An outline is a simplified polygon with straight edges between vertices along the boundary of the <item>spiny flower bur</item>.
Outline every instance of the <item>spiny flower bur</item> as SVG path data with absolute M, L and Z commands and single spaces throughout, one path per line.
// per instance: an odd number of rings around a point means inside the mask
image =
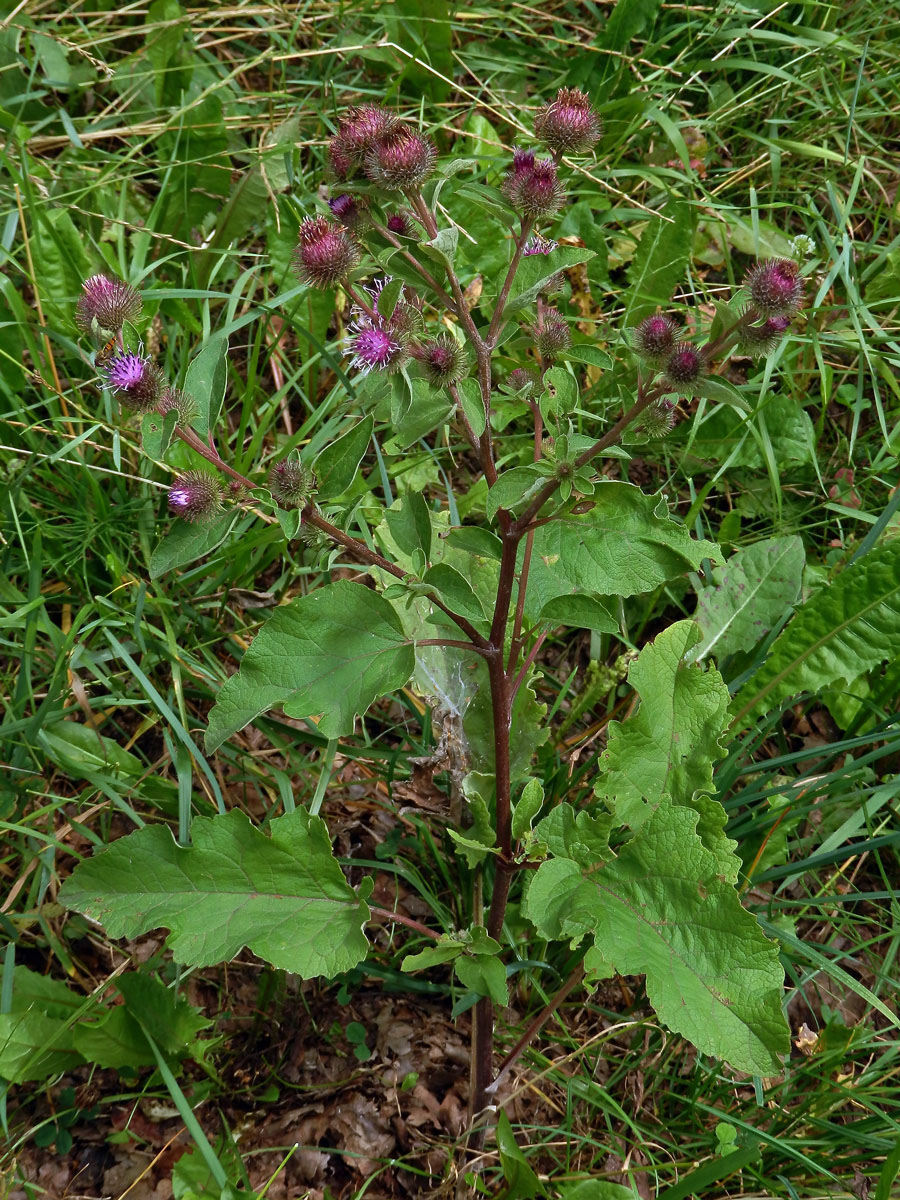
M 799 265 L 790 259 L 773 259 L 757 264 L 749 270 L 745 282 L 753 306 L 762 317 L 779 316 L 790 316 L 795 313 L 801 304 L 803 293 L 803 284 L 799 274 Z
M 399 120 L 395 114 L 377 105 L 366 104 L 351 107 L 339 123 L 338 131 L 329 144 L 329 153 L 333 170 L 339 179 L 346 179 L 360 166 L 367 152 L 377 140 L 393 131 L 399 125 Z
M 602 124 L 587 95 L 575 88 L 560 88 L 554 100 L 541 107 L 536 116 L 534 126 L 536 135 L 552 150 L 561 154 L 580 153 L 589 150 L 599 141 L 602 131 Z
M 632 342 L 634 350 L 649 364 L 656 366 L 661 365 L 669 355 L 675 346 L 678 328 L 673 320 L 658 313 L 644 319 L 632 330 Z
M 450 333 L 441 333 L 435 338 L 425 343 L 421 348 L 421 362 L 426 376 L 434 387 L 438 388 L 458 383 L 468 372 L 468 363 L 465 351 Z
M 344 227 L 352 232 L 362 229 L 366 226 L 368 219 L 368 214 L 365 200 L 346 194 L 342 194 L 329 200 L 328 204 L 332 214 Z
M 527 368 L 516 368 L 510 374 L 506 382 L 507 388 L 514 393 L 522 393 L 524 399 L 528 399 L 536 393 L 541 382 L 539 371 Z
M 222 509 L 222 489 L 219 479 L 210 472 L 203 470 L 190 470 L 183 473 L 170 487 L 168 493 L 168 504 L 173 513 L 191 523 L 200 523 L 212 520 Z
M 294 253 L 294 266 L 302 282 L 317 288 L 327 288 L 335 286 L 358 262 L 360 253 L 358 246 L 344 227 L 331 224 L 324 215 L 305 219 L 300 226 L 298 245 Z
M 82 286 L 82 294 L 78 301 L 74 318 L 76 326 L 84 333 L 107 334 L 120 330 L 126 321 L 132 323 L 139 317 L 142 310 L 142 299 L 136 289 L 120 279 L 99 273 L 85 280 Z
M 788 316 L 769 316 L 752 324 L 742 326 L 738 346 L 739 352 L 755 357 L 764 357 L 773 352 L 783 339 L 791 323 Z
M 547 359 L 555 358 L 562 351 L 568 349 L 571 344 L 571 336 L 568 325 L 556 309 L 549 309 L 542 313 L 532 331 L 537 349 L 542 358 Z
M 268 480 L 270 491 L 278 503 L 285 508 L 302 508 L 307 504 L 315 489 L 315 476 L 311 470 L 296 460 L 287 459 L 274 464 L 269 473 Z
M 177 424 L 182 427 L 189 427 L 197 415 L 197 407 L 192 397 L 179 388 L 168 386 L 163 391 L 159 399 L 158 406 L 159 413 L 166 414 L 173 410 L 177 415 Z
M 513 163 L 504 181 L 503 191 L 513 208 L 527 219 L 540 220 L 554 216 L 562 205 L 565 194 L 558 178 L 556 163 L 551 159 L 535 159 L 533 151 L 516 151 Z
M 704 373 L 704 363 L 701 355 L 692 345 L 685 343 L 678 343 L 664 362 L 664 378 L 674 391 L 690 396 Z
M 652 404 L 646 409 L 641 418 L 641 427 L 646 436 L 655 439 L 663 437 L 673 428 L 675 421 L 675 403 L 671 398 L 663 397 Z
M 401 126 L 395 131 L 380 138 L 367 152 L 365 158 L 365 173 L 372 182 L 385 189 L 407 191 L 419 188 L 427 179 L 433 171 L 437 155 L 434 144 L 425 136 L 405 126 Z
M 149 356 L 134 351 L 120 351 L 110 358 L 103 368 L 107 383 L 122 403 L 140 412 L 149 412 L 157 407 L 163 388 L 163 378 L 160 370 Z

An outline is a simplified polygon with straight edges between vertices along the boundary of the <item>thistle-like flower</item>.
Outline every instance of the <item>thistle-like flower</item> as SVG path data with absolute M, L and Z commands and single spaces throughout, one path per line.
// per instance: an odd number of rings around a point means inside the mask
M 568 325 L 556 309 L 549 309 L 541 313 L 537 323 L 532 331 L 538 351 L 542 358 L 549 359 L 553 358 L 571 345 L 571 336 Z
M 177 414 L 177 425 L 188 428 L 197 415 L 197 407 L 192 397 L 181 389 L 169 386 L 164 389 L 159 399 L 158 406 L 159 413 L 165 414 L 174 410 Z
M 359 260 L 359 248 L 345 228 L 334 225 L 323 216 L 306 218 L 299 228 L 299 243 L 294 253 L 294 266 L 301 280 L 312 287 L 326 288 L 335 286 Z
M 434 167 L 437 155 L 436 148 L 429 138 L 405 126 L 401 127 L 379 138 L 366 152 L 364 163 L 365 173 L 373 183 L 388 190 L 406 190 L 418 188 L 430 175 Z
M 699 352 L 689 343 L 677 343 L 665 361 L 664 368 L 664 377 L 673 390 L 691 396 L 695 386 L 704 374 L 704 362 Z
M 553 101 L 546 104 L 538 111 L 535 120 L 535 133 L 550 149 L 560 153 L 579 153 L 590 149 L 599 141 L 602 131 L 602 124 L 588 97 L 578 89 L 561 88 Z
M 163 374 L 149 356 L 130 351 L 121 351 L 110 358 L 103 368 L 108 385 L 124 404 L 141 412 L 151 411 L 157 406 L 163 387 Z
M 664 362 L 675 346 L 677 331 L 677 326 L 672 320 L 658 313 L 643 320 L 633 329 L 632 340 L 635 351 L 650 364 L 659 366 Z
M 362 162 L 366 154 L 377 141 L 398 128 L 399 120 L 395 114 L 377 105 L 367 104 L 350 108 L 339 124 L 338 131 L 329 144 L 329 152 L 333 169 L 339 179 L 346 179 Z
M 784 315 L 765 318 L 758 323 L 742 326 L 739 344 L 740 352 L 756 357 L 763 357 L 771 353 L 778 346 L 790 325 L 790 319 Z
M 169 506 L 173 513 L 192 523 L 208 521 L 215 517 L 222 509 L 222 487 L 217 477 L 211 473 L 203 470 L 188 470 L 169 487 L 168 498 Z
M 559 243 L 555 240 L 547 238 L 539 233 L 536 233 L 527 241 L 523 249 L 523 257 L 538 255 L 547 255 L 558 248 Z
M 287 459 L 274 464 L 269 473 L 268 480 L 270 492 L 283 508 L 300 508 L 304 507 L 315 489 L 315 476 L 311 470 L 296 460 Z
M 364 201 L 348 194 L 342 194 L 328 201 L 330 210 L 336 219 L 348 230 L 355 231 L 365 226 L 368 218 L 367 208 Z
M 389 317 L 382 315 L 378 308 L 379 297 L 391 278 L 382 278 L 366 290 L 371 299 L 371 313 L 355 303 L 352 307 L 345 352 L 350 358 L 350 365 L 365 374 L 373 370 L 395 371 L 406 362 L 409 356 L 409 344 L 421 327 L 421 314 L 418 309 L 404 300 L 402 293 Z
M 126 321 L 133 323 L 142 311 L 142 299 L 136 289 L 118 278 L 97 274 L 85 280 L 82 286 L 82 294 L 76 306 L 75 323 L 82 332 L 89 333 L 102 331 L 108 333 L 118 331 Z
M 749 270 L 745 280 L 753 306 L 762 317 L 779 316 L 791 316 L 799 307 L 802 300 L 803 286 L 797 262 L 787 259 L 774 259 L 757 264 Z
M 457 383 L 466 376 L 468 369 L 467 357 L 463 348 L 450 333 L 441 333 L 434 339 L 424 344 L 421 350 L 421 360 L 427 377 L 434 387 L 438 388 Z

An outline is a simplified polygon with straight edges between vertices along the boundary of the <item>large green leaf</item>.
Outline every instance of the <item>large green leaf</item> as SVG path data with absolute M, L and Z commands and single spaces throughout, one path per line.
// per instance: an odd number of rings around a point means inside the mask
M 638 830 L 665 796 L 700 813 L 698 832 L 705 846 L 719 857 L 721 871 L 730 881 L 736 879 L 739 862 L 733 852 L 734 842 L 725 837 L 726 814 L 720 804 L 712 799 L 714 762 L 726 755 L 718 741 L 728 722 L 729 692 L 717 670 L 688 664 L 685 660 L 700 636 L 697 626 L 687 619 L 671 626 L 646 645 L 628 671 L 629 681 L 641 698 L 640 708 L 624 723 L 610 722 L 607 748 L 601 757 L 595 793 L 604 799 L 618 821 Z
M 597 952 L 622 974 L 646 974 L 648 998 L 663 1022 L 705 1052 L 726 1060 L 741 1071 L 769 1075 L 782 1069 L 778 1056 L 789 1050 L 789 1038 L 781 1007 L 783 977 L 776 944 L 766 939 L 754 917 L 741 906 L 735 888 L 721 876 L 719 859 L 705 848 L 696 833 L 697 813 L 664 800 L 613 862 L 585 868 L 566 858 L 552 858 L 538 869 L 527 892 L 524 910 L 544 937 L 577 938 L 593 933 Z
M 242 659 L 240 670 L 225 683 L 210 714 L 205 746 L 211 751 L 262 713 L 279 704 L 292 717 L 322 716 L 318 727 L 325 736 L 334 739 L 352 732 L 356 715 L 363 713 L 375 699 L 404 685 L 414 670 L 414 651 L 391 604 L 373 590 L 345 580 L 321 587 L 278 608 L 261 630 Z
M 218 337 L 205 344 L 189 364 L 184 381 L 184 392 L 190 396 L 196 406 L 197 415 L 192 425 L 204 438 L 216 428 L 227 384 L 227 360 L 228 342 L 226 338 Z
M 240 516 L 239 510 L 229 509 L 217 516 L 209 523 L 192 523 L 185 521 L 177 521 L 153 549 L 149 565 L 150 579 L 157 579 L 174 568 L 186 565 L 212 552 L 225 540 Z
M 733 704 L 735 726 L 743 727 L 800 692 L 821 690 L 840 681 L 851 682 L 866 671 L 900 655 L 900 540 L 895 540 L 871 552 L 847 568 L 801 608 L 774 643 L 765 662 L 736 695 Z
M 508 315 L 534 302 L 542 288 L 546 286 L 556 273 L 588 261 L 595 256 L 595 252 L 586 248 L 569 246 L 560 246 L 546 255 L 532 255 L 525 257 L 520 261 L 505 311 Z
M 119 840 L 78 866 L 60 890 L 60 902 L 102 923 L 109 936 L 133 938 L 158 927 L 170 928 L 169 946 L 177 962 L 200 967 L 228 960 L 247 948 L 274 965 L 306 977 L 334 975 L 352 968 L 365 957 L 368 945 L 362 929 L 370 914 L 366 903 L 348 884 L 333 856 L 325 822 L 300 809 L 272 820 L 268 838 L 238 809 L 216 817 L 197 817 L 191 826 L 192 848 L 179 847 L 166 826 L 147 826 Z
M 670 517 L 664 497 L 647 495 L 631 484 L 611 480 L 596 486 L 593 507 L 586 514 L 554 520 L 536 531 L 528 586 L 528 611 L 537 615 L 551 598 L 576 592 L 627 597 L 649 591 L 701 564 L 704 558 L 721 561 L 721 553 L 715 543 L 693 539 L 684 525 Z
M 699 590 L 695 618 L 703 635 L 689 657 L 699 660 L 710 654 L 723 658 L 737 651 L 750 649 L 762 639 L 799 595 L 805 556 L 802 539 L 796 535 L 790 537 L 766 539 L 739 551 L 729 559 L 726 565 L 713 570 L 713 586 Z
M 660 216 L 654 217 L 645 227 L 628 272 L 629 289 L 625 318 L 625 324 L 633 325 L 654 312 L 658 306 L 667 305 L 676 286 L 682 279 L 690 255 L 693 230 L 693 210 L 685 200 L 671 196 Z
M 348 432 L 326 446 L 317 457 L 313 465 L 316 477 L 319 495 L 327 499 L 340 495 L 351 485 L 370 442 L 374 426 L 374 417 L 370 415 L 351 428 Z

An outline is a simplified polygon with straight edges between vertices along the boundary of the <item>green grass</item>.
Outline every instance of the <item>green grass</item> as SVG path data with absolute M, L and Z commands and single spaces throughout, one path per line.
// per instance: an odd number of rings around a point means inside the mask
M 0 928 L 15 961 L 93 990 L 100 934 L 53 904 L 72 853 L 161 817 L 183 830 L 193 814 L 240 805 L 259 819 L 293 803 L 344 797 L 340 771 L 369 782 L 377 810 L 435 741 L 430 721 L 410 700 L 380 712 L 338 750 L 269 716 L 257 741 L 231 742 L 209 761 L 200 750 L 206 711 L 268 605 L 315 584 L 323 573 L 298 542 L 286 554 L 278 526 L 259 522 L 196 565 L 150 582 L 147 563 L 162 525 L 169 468 L 141 456 L 137 423 L 119 419 L 76 338 L 70 318 L 83 276 L 109 268 L 144 287 L 161 362 L 174 379 L 209 333 L 230 338 L 228 417 L 218 446 L 244 472 L 297 445 L 325 446 L 352 408 L 352 391 L 329 333 L 331 307 L 302 293 L 288 267 L 299 216 L 313 209 L 338 108 L 350 99 L 385 100 L 436 129 L 444 145 L 492 159 L 494 176 L 529 128 L 528 111 L 563 83 L 584 85 L 603 107 L 607 130 L 598 161 L 575 172 L 570 194 L 598 214 L 610 245 L 610 272 L 596 285 L 584 328 L 609 341 L 627 303 L 627 265 L 643 224 L 674 188 L 696 207 L 700 227 L 678 295 L 691 306 L 707 304 L 739 280 L 748 261 L 803 233 L 815 242 L 809 315 L 780 356 L 775 385 L 766 366 L 752 367 L 764 399 L 747 425 L 708 404 L 642 457 L 695 532 L 737 547 L 767 536 L 802 533 L 812 581 L 822 580 L 873 532 L 896 536 L 900 402 L 900 212 L 895 181 L 900 112 L 896 9 L 887 4 L 611 4 L 335 5 L 330 3 L 199 5 L 187 16 L 174 0 L 140 8 L 75 2 L 2 6 L 0 36 L 0 629 L 2 900 Z M 897 671 L 868 680 L 857 704 L 827 696 L 831 724 L 795 711 L 737 744 L 716 777 L 750 876 L 746 900 L 782 939 L 792 1032 L 805 1022 L 822 1035 L 813 1054 L 794 1053 L 783 1077 L 763 1087 L 698 1061 L 619 988 L 567 1003 L 515 1077 L 519 1137 L 535 1170 L 558 1181 L 621 1172 L 653 1197 L 852 1197 L 863 1175 L 877 1200 L 894 1195 L 900 1116 L 896 1030 L 898 810 Z M 432 821 L 416 814 L 397 830 L 377 868 L 424 902 L 447 928 L 467 922 L 468 873 Z M 193 1130 L 201 1152 L 238 1181 L 240 1156 L 221 1131 L 238 1110 L 227 1066 L 242 1050 L 235 1034 L 219 1048 L 215 1077 L 145 1075 L 120 1090 L 189 1106 L 181 1088 L 212 1097 L 225 1116 Z M 548 794 L 576 803 L 589 792 L 598 745 L 586 737 L 623 695 L 600 696 L 540 757 Z M 574 637 L 551 644 L 542 659 L 541 698 L 565 712 L 578 701 L 588 660 L 614 661 L 622 646 Z M 10 1169 L 47 1116 L 42 1087 L 28 1084 L 5 1097 Z M 534 992 L 516 991 L 520 1026 L 567 974 L 567 962 L 534 945 L 519 949 Z M 629 626 L 638 645 L 690 606 L 690 593 L 674 589 L 630 602 Z M 398 968 L 397 935 L 377 959 L 382 985 L 452 1007 L 450 976 L 423 993 Z M 408 481 L 465 497 L 465 473 L 442 479 L 430 449 L 417 445 L 403 468 Z M 86 741 L 65 745 L 65 722 L 79 722 L 137 757 L 114 769 Z M 253 1103 L 273 1078 L 291 1099 L 271 1045 Z M 373 462 L 370 487 L 383 500 L 398 484 Z M 485 1156 L 490 1193 L 504 1194 L 496 1156 Z M 338 848 L 361 871 L 367 863 L 348 837 Z M 361 974 L 344 983 L 350 994 L 380 985 Z M 722 1146 L 744 1155 L 725 1170 Z M 99 1123 L 116 1097 L 100 1097 Z

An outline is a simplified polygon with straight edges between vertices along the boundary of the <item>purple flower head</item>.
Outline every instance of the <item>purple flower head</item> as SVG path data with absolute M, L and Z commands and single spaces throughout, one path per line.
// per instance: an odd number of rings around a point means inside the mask
M 571 343 L 571 335 L 567 324 L 556 309 L 549 309 L 542 313 L 537 324 L 532 331 L 538 351 L 542 358 L 547 359 L 554 358 L 562 351 L 568 348 Z
M 150 411 L 155 408 L 160 398 L 163 383 L 161 372 L 149 356 L 130 351 L 121 351 L 113 356 L 104 366 L 108 386 L 113 389 L 123 403 L 142 412 Z
M 555 99 L 542 107 L 535 118 L 535 132 L 551 150 L 561 153 L 576 153 L 590 149 L 601 138 L 602 124 L 588 97 L 578 89 L 560 88 Z
M 345 352 L 351 359 L 350 364 L 365 374 L 373 370 L 396 370 L 408 360 L 410 340 L 421 326 L 421 313 L 403 300 L 402 292 L 390 317 L 383 316 L 378 309 L 378 301 L 384 288 L 391 280 L 387 277 L 377 281 L 366 290 L 371 299 L 372 314 L 357 305 L 352 306 Z
M 368 149 L 365 158 L 365 173 L 373 183 L 388 190 L 406 190 L 418 188 L 429 176 L 433 170 L 437 155 L 435 146 L 428 138 L 407 127 L 400 127 L 394 131 L 383 136 Z
M 743 326 L 741 333 L 739 344 L 740 351 L 753 357 L 763 357 L 771 353 L 783 339 L 785 333 L 790 326 L 790 319 L 785 315 L 769 317 L 757 323 Z
M 358 229 L 365 224 L 367 216 L 366 207 L 364 202 L 348 194 L 342 194 L 328 201 L 332 214 L 345 228 L 352 231 Z
M 426 375 L 434 387 L 442 387 L 457 383 L 467 375 L 468 365 L 465 351 L 450 333 L 441 333 L 434 339 L 423 345 L 421 359 Z
M 756 264 L 748 273 L 745 282 L 750 294 L 753 306 L 763 317 L 776 316 L 790 316 L 799 308 L 803 294 L 803 284 L 799 274 L 798 264 L 790 259 L 775 259 Z
M 660 365 L 672 351 L 676 340 L 677 326 L 672 320 L 658 313 L 644 319 L 633 331 L 633 342 L 634 348 L 640 356 L 653 365 Z
M 314 490 L 315 478 L 312 471 L 296 460 L 287 459 L 274 464 L 269 473 L 269 487 L 275 499 L 285 508 L 299 508 L 305 506 Z
M 82 294 L 76 307 L 75 324 L 83 332 L 90 333 L 100 330 L 107 332 L 118 331 L 126 321 L 133 323 L 142 311 L 142 300 L 140 295 L 132 286 L 117 278 L 99 274 L 86 279 L 82 286 Z
M 299 243 L 294 253 L 294 266 L 302 281 L 313 287 L 326 288 L 335 286 L 359 260 L 359 249 L 345 228 L 331 224 L 324 216 L 306 218 L 299 229 Z
M 169 487 L 168 498 L 169 507 L 174 514 L 192 523 L 209 521 L 222 510 L 222 489 L 218 478 L 211 473 L 203 470 L 188 470 Z
M 523 249 L 523 256 L 543 255 L 547 255 L 558 248 L 559 243 L 553 239 L 549 239 L 538 233 L 527 241 Z
M 664 374 L 666 382 L 672 386 L 672 390 L 690 395 L 694 386 L 704 373 L 704 364 L 701 355 L 692 345 L 685 343 L 677 343 L 664 363 Z

